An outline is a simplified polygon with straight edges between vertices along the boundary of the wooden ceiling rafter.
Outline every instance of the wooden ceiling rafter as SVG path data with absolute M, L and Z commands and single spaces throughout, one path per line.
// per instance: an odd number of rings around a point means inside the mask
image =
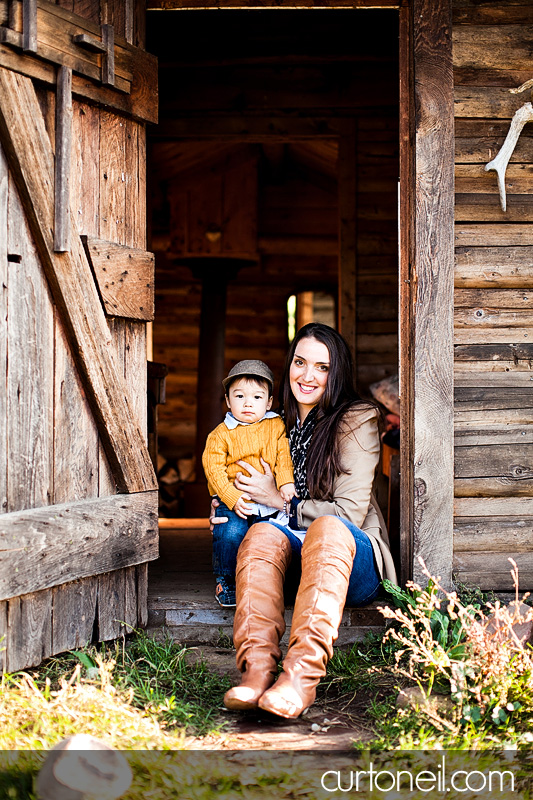
M 326 0 L 240 0 L 211 0 L 211 3 L 207 0 L 147 0 L 147 11 L 190 10 L 260 10 L 269 8 L 283 10 L 308 9 L 312 10 L 349 9 L 398 9 L 405 4 L 405 0 L 334 0 L 330 2 Z

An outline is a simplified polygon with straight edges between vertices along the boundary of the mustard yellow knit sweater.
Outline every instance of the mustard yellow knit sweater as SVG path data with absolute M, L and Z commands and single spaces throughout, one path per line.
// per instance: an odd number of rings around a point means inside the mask
M 223 422 L 208 435 L 202 461 L 210 494 L 216 494 L 231 510 L 242 493 L 232 485 L 237 474 L 244 471 L 236 462 L 242 459 L 263 473 L 260 457 L 270 465 L 278 488 L 293 481 L 293 471 L 288 439 L 286 435 L 283 420 L 279 416 L 261 420 L 250 425 L 240 425 L 230 430 Z

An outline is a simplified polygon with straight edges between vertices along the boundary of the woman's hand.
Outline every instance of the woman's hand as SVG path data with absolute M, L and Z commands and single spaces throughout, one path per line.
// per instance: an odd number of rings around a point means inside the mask
M 252 501 L 283 510 L 283 501 L 279 492 L 276 487 L 272 471 L 268 463 L 261 458 L 261 463 L 265 472 L 263 474 L 244 461 L 237 461 L 237 463 L 250 474 L 248 475 L 238 472 L 234 484 L 237 489 L 246 493 Z
M 210 531 L 213 533 L 214 525 L 226 522 L 228 522 L 228 517 L 216 517 L 215 514 L 216 508 L 219 508 L 220 502 L 216 498 L 212 498 L 211 502 L 211 506 L 209 519 L 210 525 Z

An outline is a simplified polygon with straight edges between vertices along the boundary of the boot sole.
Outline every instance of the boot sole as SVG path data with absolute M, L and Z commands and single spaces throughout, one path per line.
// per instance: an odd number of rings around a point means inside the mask
M 232 698 L 228 700 L 224 700 L 224 705 L 227 709 L 239 711 L 254 710 L 258 708 L 258 702 L 243 701 L 236 698 Z
M 287 719 L 295 719 L 299 717 L 303 712 L 306 708 L 303 708 L 295 713 L 286 711 L 276 707 L 275 705 L 269 703 L 269 698 L 265 698 L 261 697 L 258 702 L 258 706 L 259 708 L 277 716 Z

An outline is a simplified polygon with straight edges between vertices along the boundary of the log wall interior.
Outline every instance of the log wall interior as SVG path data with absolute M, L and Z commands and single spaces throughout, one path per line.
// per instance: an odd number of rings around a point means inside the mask
M 160 66 L 160 125 L 151 131 L 150 164 L 153 228 L 150 248 L 156 252 L 156 313 L 154 325 L 154 360 L 169 365 L 166 405 L 159 407 L 160 453 L 168 459 L 190 455 L 194 446 L 201 286 L 188 268 L 176 262 L 176 257 L 194 247 L 214 252 L 241 251 L 257 258 L 257 265 L 243 268 L 229 285 L 226 325 L 226 370 L 242 358 L 261 358 L 271 365 L 278 381 L 288 344 L 286 301 L 291 294 L 308 291 L 338 292 L 339 171 L 346 169 L 338 138 L 348 130 L 355 153 L 356 223 L 357 371 L 361 387 L 397 371 L 397 189 L 398 167 L 397 12 L 227 12 L 199 15 L 185 11 L 148 13 L 148 49 L 158 55 Z M 258 178 L 255 198 L 241 181 L 235 198 L 234 213 L 254 208 L 257 220 L 240 226 L 240 242 L 198 245 L 206 220 L 194 210 L 201 205 L 204 213 L 218 190 L 214 188 L 223 162 L 248 165 Z M 254 225 L 258 231 L 253 241 L 245 240 Z M 202 203 L 197 200 L 203 183 L 207 188 Z M 180 47 L 177 51 L 174 37 L 179 29 Z
M 523 130 L 506 172 L 507 211 L 501 211 L 495 171 L 485 172 L 484 165 L 494 158 L 502 145 L 515 111 L 531 99 L 531 90 L 518 95 L 508 92 L 532 77 L 530 44 L 533 30 L 533 7 L 527 4 L 454 0 L 454 72 L 456 115 L 456 187 L 455 354 L 455 494 L 454 567 L 459 580 L 488 589 L 511 589 L 509 556 L 515 559 L 519 567 L 522 590 L 533 586 L 533 554 L 530 547 L 533 530 L 533 312 L 533 248 L 531 244 L 533 213 L 533 126 L 530 122 Z
M 7 391 L 0 394 L 1 439 L 8 447 L 2 447 L 0 469 L 0 512 L 6 513 L 115 495 L 117 491 L 73 357 L 61 316 L 53 302 L 5 155 L 0 149 L 0 232 L 1 306 L 0 364 L 6 377 Z M 76 558 L 84 558 L 80 549 L 72 564 L 62 566 L 63 581 L 52 587 L 5 599 L 0 604 L 0 633 L 6 635 L 5 650 L 1 653 L 2 667 L 10 672 L 37 663 L 51 654 L 81 646 L 97 635 L 101 640 L 115 638 L 127 629 L 146 623 L 147 563 L 135 564 L 122 569 L 73 580 L 68 575 L 76 576 Z M 70 197 L 79 232 L 133 247 L 146 248 L 145 125 L 74 98 Z M 142 430 L 146 436 L 146 349 L 145 322 L 108 319 L 116 359 L 130 389 L 132 404 Z M 134 13 L 134 3 L 71 1 L 58 4 L 97 23 L 108 22 L 132 43 L 142 44 L 144 37 L 144 7 Z M 52 145 L 55 131 L 55 93 L 41 87 L 37 93 Z M 93 516 L 97 537 L 99 525 L 110 524 Z

